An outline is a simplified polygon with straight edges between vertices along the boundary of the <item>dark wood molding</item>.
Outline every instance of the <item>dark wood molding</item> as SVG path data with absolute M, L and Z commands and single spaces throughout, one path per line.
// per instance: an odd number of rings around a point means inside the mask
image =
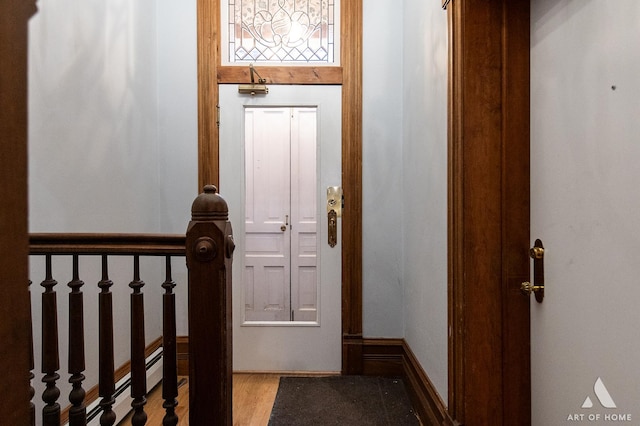
M 297 66 L 282 67 L 264 66 L 265 67 L 256 66 L 255 68 L 259 73 L 261 78 L 264 78 L 268 84 L 322 85 L 341 85 L 343 82 L 343 68 L 338 66 L 315 67 Z M 217 71 L 217 80 L 219 84 L 238 84 L 250 82 L 250 72 L 248 66 L 220 66 Z
M 363 352 L 364 374 L 368 375 L 389 376 L 398 376 L 403 378 L 408 393 L 412 401 L 414 408 L 418 414 L 422 424 L 446 426 L 453 426 L 457 424 L 450 416 L 446 406 L 408 344 L 404 339 L 363 339 Z
M 423 424 L 427 424 L 447 426 L 452 426 L 457 424 L 450 416 L 446 406 L 436 389 L 412 351 L 407 342 L 403 340 L 403 375 L 405 379 L 405 384 L 416 409 Z
M 0 201 L 0 286 L 2 293 L 0 300 L 0 339 L 3 343 L 0 348 L 0 374 L 2 378 L 0 382 L 0 410 L 3 424 L 27 424 L 31 415 L 29 373 L 34 367 L 30 342 L 31 328 L 28 285 L 28 123 L 28 99 L 27 95 L 28 73 L 28 20 L 36 11 L 35 0 L 3 0 L 0 4 L 0 107 L 2 111 L 0 116 Z M 32 371 L 39 376 L 32 381 L 41 379 L 39 368 Z
M 189 336 L 177 336 L 176 340 L 177 352 L 177 362 L 178 376 L 189 376 Z
M 342 104 L 342 168 L 344 200 L 342 231 L 342 314 L 343 349 L 342 371 L 346 374 L 362 374 L 362 341 L 363 321 L 362 278 L 362 29 L 363 9 L 362 0 L 341 1 L 341 61 L 343 69 Z
M 530 424 L 529 301 L 519 292 L 519 286 L 528 276 L 529 212 L 529 1 L 497 0 L 454 0 L 448 6 L 450 52 L 449 106 L 449 324 L 452 331 L 449 341 L 449 412 L 455 420 L 468 425 L 525 425 Z
M 404 372 L 405 353 L 404 348 L 404 340 L 400 338 L 382 338 L 374 339 L 364 338 L 362 344 L 363 356 L 363 374 L 367 375 L 388 376 L 402 376 Z
M 101 254 L 118 255 L 185 256 L 185 234 L 100 234 L 78 233 L 34 233 L 29 235 L 29 250 L 31 255 L 43 255 L 47 254 L 58 255 L 82 255 Z
M 219 88 L 216 79 L 217 71 L 220 61 L 219 49 L 220 43 L 220 0 L 197 0 L 197 39 L 198 97 L 198 181 L 197 194 L 208 184 L 219 185 L 219 130 L 217 120 L 217 107 L 219 103 Z

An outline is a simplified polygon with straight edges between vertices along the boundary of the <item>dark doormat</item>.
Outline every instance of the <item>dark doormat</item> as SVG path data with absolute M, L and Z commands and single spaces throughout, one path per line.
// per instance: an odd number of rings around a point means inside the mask
M 398 378 L 392 378 L 361 376 L 331 376 L 329 377 L 281 377 L 279 386 L 268 426 L 283 426 L 348 425 L 361 426 L 370 425 L 381 426 L 420 425 L 412 408 L 402 380 Z

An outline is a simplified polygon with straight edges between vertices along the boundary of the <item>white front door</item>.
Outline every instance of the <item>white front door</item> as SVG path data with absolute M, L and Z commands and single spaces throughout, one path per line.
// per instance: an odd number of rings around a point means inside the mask
M 236 85 L 220 85 L 220 193 L 228 202 L 237 247 L 233 268 L 234 371 L 311 371 L 336 372 L 341 370 L 341 244 L 333 248 L 328 245 L 328 221 L 326 211 L 326 187 L 341 185 L 341 88 L 337 86 L 271 86 L 267 96 L 239 95 Z M 310 161 L 301 159 L 300 144 L 297 138 L 314 125 L 316 126 L 315 170 L 296 170 L 297 165 Z M 248 168 L 247 164 L 255 164 L 254 153 L 279 165 L 266 176 L 254 176 L 257 167 Z M 281 285 L 292 276 L 295 282 L 302 270 L 304 285 Z M 310 192 L 298 189 L 299 184 L 314 186 L 313 200 L 308 199 Z M 267 280 L 268 286 L 254 284 L 256 267 L 263 283 Z M 253 211 L 256 204 L 260 205 L 261 212 Z M 318 267 L 311 265 L 317 256 Z M 291 253 L 290 260 L 286 261 L 286 253 Z M 256 296 L 256 288 L 263 293 Z M 258 129 L 255 135 L 247 134 Z
M 635 0 L 619 0 L 614 5 L 601 1 L 537 1 L 532 1 L 531 44 L 531 241 L 540 238 L 544 244 L 545 296 L 542 303 L 531 301 L 532 425 L 537 426 L 573 424 L 577 425 L 640 424 L 640 367 L 640 342 L 638 331 L 640 320 L 640 150 L 640 58 L 637 51 L 640 38 L 640 4 Z

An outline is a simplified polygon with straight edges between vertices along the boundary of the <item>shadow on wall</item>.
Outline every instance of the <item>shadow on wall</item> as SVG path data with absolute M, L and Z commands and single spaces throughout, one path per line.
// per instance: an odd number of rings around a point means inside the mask
M 77 3 L 66 0 L 39 3 L 39 12 L 30 20 L 29 39 L 29 103 L 30 125 L 29 131 L 30 181 L 30 223 L 32 231 L 152 231 L 156 218 L 149 216 L 149 207 L 157 208 L 157 109 L 155 23 L 153 3 L 123 0 L 100 3 Z M 52 210 L 55 214 L 43 216 L 43 212 Z

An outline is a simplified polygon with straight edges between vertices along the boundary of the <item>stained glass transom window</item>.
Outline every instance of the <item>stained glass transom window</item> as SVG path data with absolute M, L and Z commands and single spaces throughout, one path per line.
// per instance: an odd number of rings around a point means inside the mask
M 228 0 L 228 45 L 230 62 L 271 62 L 284 63 L 288 62 L 333 64 L 335 45 L 334 39 L 336 30 L 335 15 L 335 0 Z

